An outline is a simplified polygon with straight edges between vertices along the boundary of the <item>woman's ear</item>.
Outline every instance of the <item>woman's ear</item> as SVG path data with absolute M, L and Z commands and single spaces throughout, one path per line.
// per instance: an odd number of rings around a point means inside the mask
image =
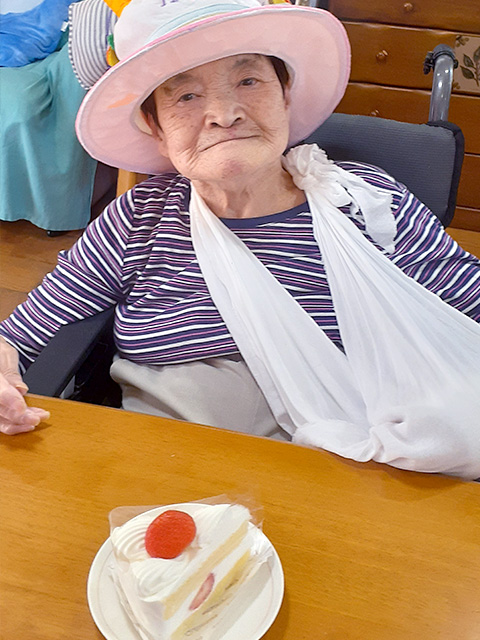
M 161 154 L 169 158 L 168 152 L 163 133 L 159 125 L 155 121 L 153 115 L 149 112 L 145 113 L 147 114 L 141 113 L 144 119 L 158 145 Z
M 159 136 L 158 131 L 158 126 L 155 122 L 154 118 L 150 112 L 146 113 L 142 113 L 142 117 L 143 117 L 152 134 L 152 135 L 156 140 Z
M 290 83 L 288 83 L 284 88 L 283 92 L 284 94 L 285 105 L 288 109 L 291 105 L 291 92 Z

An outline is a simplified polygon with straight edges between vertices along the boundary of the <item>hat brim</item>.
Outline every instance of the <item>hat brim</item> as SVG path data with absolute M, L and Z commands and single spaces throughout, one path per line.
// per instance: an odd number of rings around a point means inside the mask
M 343 96 L 350 74 L 350 46 L 343 24 L 330 13 L 319 9 L 284 4 L 247 9 L 198 21 L 154 41 L 112 67 L 94 86 L 86 96 L 78 112 L 76 127 L 78 139 L 92 157 L 108 165 L 144 174 L 156 174 L 173 169 L 170 160 L 160 154 L 156 140 L 139 128 L 137 121 L 140 105 L 156 87 L 174 75 L 220 58 L 243 53 L 255 53 L 277 57 L 283 60 L 292 71 L 289 146 L 304 139 L 329 117 Z

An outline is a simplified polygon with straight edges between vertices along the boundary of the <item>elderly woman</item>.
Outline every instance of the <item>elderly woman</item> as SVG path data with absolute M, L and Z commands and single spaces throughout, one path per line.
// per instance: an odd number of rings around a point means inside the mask
M 120 61 L 88 93 L 76 120 L 79 139 L 91 154 L 106 163 L 155 176 L 113 202 L 70 251 L 60 254 L 57 268 L 2 325 L 0 413 L 5 434 L 31 430 L 45 415 L 39 410 L 26 408 L 22 395 L 27 391 L 16 370 L 17 352 L 24 370 L 61 326 L 116 305 L 115 336 L 118 354 L 110 373 L 123 389 L 123 407 L 317 446 L 360 461 L 373 459 L 403 468 L 480 477 L 479 377 L 480 335 L 480 270 L 478 261 L 460 249 L 443 231 L 434 216 L 395 180 L 377 168 L 356 163 L 332 164 L 316 146 L 298 146 L 284 156 L 285 150 L 311 133 L 334 109 L 345 91 L 349 68 L 349 45 L 342 25 L 330 14 L 321 10 L 283 5 L 262 6 L 251 0 L 213 6 L 208 0 L 131 0 L 115 26 L 115 48 Z

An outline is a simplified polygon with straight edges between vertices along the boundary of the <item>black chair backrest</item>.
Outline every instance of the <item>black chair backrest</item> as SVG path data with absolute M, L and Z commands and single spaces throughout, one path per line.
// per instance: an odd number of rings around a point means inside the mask
M 438 217 L 444 226 L 448 226 L 454 215 L 457 192 L 464 152 L 464 137 L 459 127 L 449 122 L 439 121 L 426 124 L 413 124 L 366 116 L 335 113 L 303 142 L 317 144 L 326 151 L 330 159 L 337 161 L 355 160 L 378 166 L 386 171 L 402 183 Z

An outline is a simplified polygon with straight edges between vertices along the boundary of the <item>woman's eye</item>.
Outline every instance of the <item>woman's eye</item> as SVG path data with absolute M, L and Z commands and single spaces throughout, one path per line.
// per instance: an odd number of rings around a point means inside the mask
M 240 83 L 243 86 L 252 86 L 256 84 L 257 82 L 256 78 L 250 77 L 242 80 Z
M 187 93 L 180 96 L 179 101 L 180 102 L 188 102 L 194 99 L 195 95 L 194 93 Z

